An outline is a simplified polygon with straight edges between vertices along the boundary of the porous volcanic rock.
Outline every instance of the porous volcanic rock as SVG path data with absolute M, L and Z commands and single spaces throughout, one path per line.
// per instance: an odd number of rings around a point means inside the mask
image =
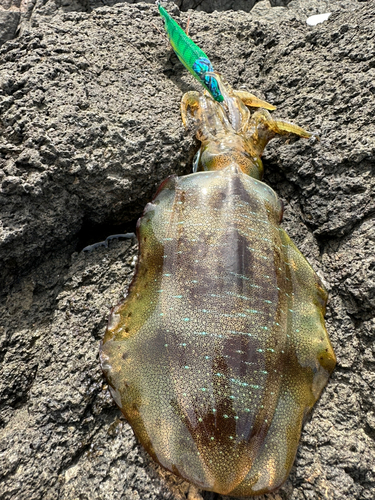
M 0 326 L 0 498 L 7 500 L 87 500 L 172 500 L 195 497 L 187 485 L 154 465 L 144 452 L 109 395 L 99 366 L 98 349 L 110 310 L 125 293 L 133 275 L 137 248 L 135 240 L 112 240 L 108 246 L 82 253 L 82 248 L 112 233 L 129 231 L 161 181 L 170 174 L 188 174 L 197 143 L 190 132 L 182 128 L 178 104 L 184 91 L 199 87 L 172 53 L 162 32 L 162 24 L 154 5 L 123 3 L 91 8 L 67 3 L 53 9 L 50 2 L 38 0 L 21 24 L 18 36 L 0 48 L 0 154 L 0 273 L 1 285 Z M 333 13 L 328 21 L 311 28 L 305 24 L 306 4 L 293 2 L 272 12 L 263 1 L 251 12 L 192 13 L 190 34 L 235 88 L 245 88 L 279 107 L 273 115 L 293 121 L 320 136 L 320 140 L 273 140 L 264 157 L 266 180 L 285 202 L 284 226 L 324 281 L 330 293 L 326 324 L 338 357 L 338 366 L 304 428 L 294 468 L 286 484 L 266 500 L 372 500 L 375 496 L 375 313 L 374 202 L 375 168 L 375 4 L 353 1 L 325 3 Z M 183 26 L 189 14 L 170 8 Z M 202 491 L 204 500 L 223 499 L 218 495 Z

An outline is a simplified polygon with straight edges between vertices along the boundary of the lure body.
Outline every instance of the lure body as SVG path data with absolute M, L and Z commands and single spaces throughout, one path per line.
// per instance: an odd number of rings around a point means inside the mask
M 223 102 L 224 98 L 221 92 L 214 74 L 213 66 L 207 56 L 187 35 L 177 23 L 160 4 L 160 0 L 156 2 L 160 14 L 164 20 L 166 31 L 171 45 L 180 61 L 186 68 L 203 86 L 217 102 Z
M 251 116 L 238 110 L 240 133 L 233 128 L 221 105 L 209 97 L 193 92 L 184 96 L 182 107 L 184 120 L 193 120 L 202 145 L 197 162 L 199 172 L 182 177 L 169 177 L 161 186 L 154 200 L 146 206 L 143 216 L 138 222 L 139 260 L 136 273 L 126 300 L 113 309 L 101 350 L 101 363 L 114 399 L 132 426 L 137 437 L 152 457 L 164 467 L 201 488 L 232 496 L 252 496 L 270 492 L 279 487 L 287 477 L 294 460 L 304 417 L 317 400 L 335 365 L 335 357 L 324 324 L 324 316 L 327 294 L 315 272 L 279 225 L 282 215 L 281 203 L 273 190 L 261 181 L 263 167 L 260 157 L 267 142 L 277 134 L 293 132 L 306 138 L 310 135 L 299 127 L 280 121 L 274 121 L 266 110 L 260 110 Z M 233 105 L 241 108 L 240 98 L 233 94 Z

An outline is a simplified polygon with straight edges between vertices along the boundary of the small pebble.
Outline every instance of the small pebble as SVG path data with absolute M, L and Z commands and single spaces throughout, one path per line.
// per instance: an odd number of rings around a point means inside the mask
M 330 17 L 331 13 L 325 13 L 323 14 L 313 15 L 306 20 L 306 23 L 311 26 L 314 26 L 321 23 L 325 21 Z

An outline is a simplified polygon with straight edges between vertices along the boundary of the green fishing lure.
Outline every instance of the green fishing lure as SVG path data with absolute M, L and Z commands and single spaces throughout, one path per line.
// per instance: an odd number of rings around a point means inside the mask
M 224 102 L 224 97 L 221 92 L 218 81 L 214 73 L 213 67 L 207 56 L 187 35 L 183 30 L 161 5 L 159 0 L 156 1 L 159 12 L 165 23 L 165 29 L 172 47 L 180 61 L 188 70 L 203 86 L 210 94 L 216 102 Z

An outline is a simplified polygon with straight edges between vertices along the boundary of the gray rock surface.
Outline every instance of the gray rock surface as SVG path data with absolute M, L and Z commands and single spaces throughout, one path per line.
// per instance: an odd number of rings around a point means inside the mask
M 27 19 L 32 10 L 35 0 L 0 0 L 0 46 L 7 41 L 16 37 L 19 32 L 23 21 Z
M 175 0 L 175 2 L 171 0 L 168 6 L 168 10 L 173 10 L 175 4 L 183 11 L 191 9 L 208 12 L 232 10 L 252 11 L 253 17 L 259 15 L 264 19 L 278 21 L 282 18 L 291 16 L 304 19 L 306 15 L 311 15 L 350 8 L 354 0 L 340 0 L 336 1 L 326 0 Z M 53 0 L 0 0 L 0 46 L 6 41 L 14 38 L 30 24 L 30 19 L 37 20 L 40 16 L 47 17 L 52 17 L 62 12 L 91 12 L 95 9 L 105 6 L 113 6 L 125 2 L 130 4 L 139 3 L 141 0 L 65 0 L 61 1 Z M 155 4 L 155 0 L 145 0 L 145 3 Z
M 125 294 L 134 270 L 136 251 L 135 241 L 111 241 L 108 248 L 99 248 L 90 253 L 76 251 L 112 233 L 129 230 L 162 179 L 173 173 L 187 173 L 198 143 L 180 125 L 179 102 L 183 92 L 197 87 L 154 26 L 163 27 L 154 6 L 121 4 L 86 10 L 70 5 L 72 13 L 38 1 L 16 39 L 6 42 L 0 50 L 1 115 L 0 172 L 0 277 L 1 281 L 0 328 L 0 499 L 78 499 L 97 500 L 169 499 L 194 498 L 188 486 L 151 463 L 109 396 L 98 363 L 98 344 L 103 335 L 109 310 Z M 294 468 L 285 486 L 266 500 L 371 499 L 375 498 L 375 314 L 374 202 L 375 126 L 375 3 L 352 1 L 330 3 L 331 19 L 311 29 L 302 18 L 314 13 L 302 6 L 277 7 L 277 14 L 256 12 L 192 13 L 190 34 L 235 88 L 243 87 L 277 105 L 276 116 L 291 120 L 320 135 L 320 142 L 274 140 L 265 153 L 266 179 L 286 203 L 284 226 L 324 280 L 331 293 L 326 322 L 338 357 L 338 367 L 304 429 Z M 205 500 L 224 498 L 204 491 Z M 184 25 L 188 15 L 181 12 L 180 21 Z
M 4 11 L 0 10 L 0 45 L 2 45 L 5 41 L 13 39 L 16 35 L 16 32 L 19 24 L 20 18 L 20 13 L 12 11 Z

